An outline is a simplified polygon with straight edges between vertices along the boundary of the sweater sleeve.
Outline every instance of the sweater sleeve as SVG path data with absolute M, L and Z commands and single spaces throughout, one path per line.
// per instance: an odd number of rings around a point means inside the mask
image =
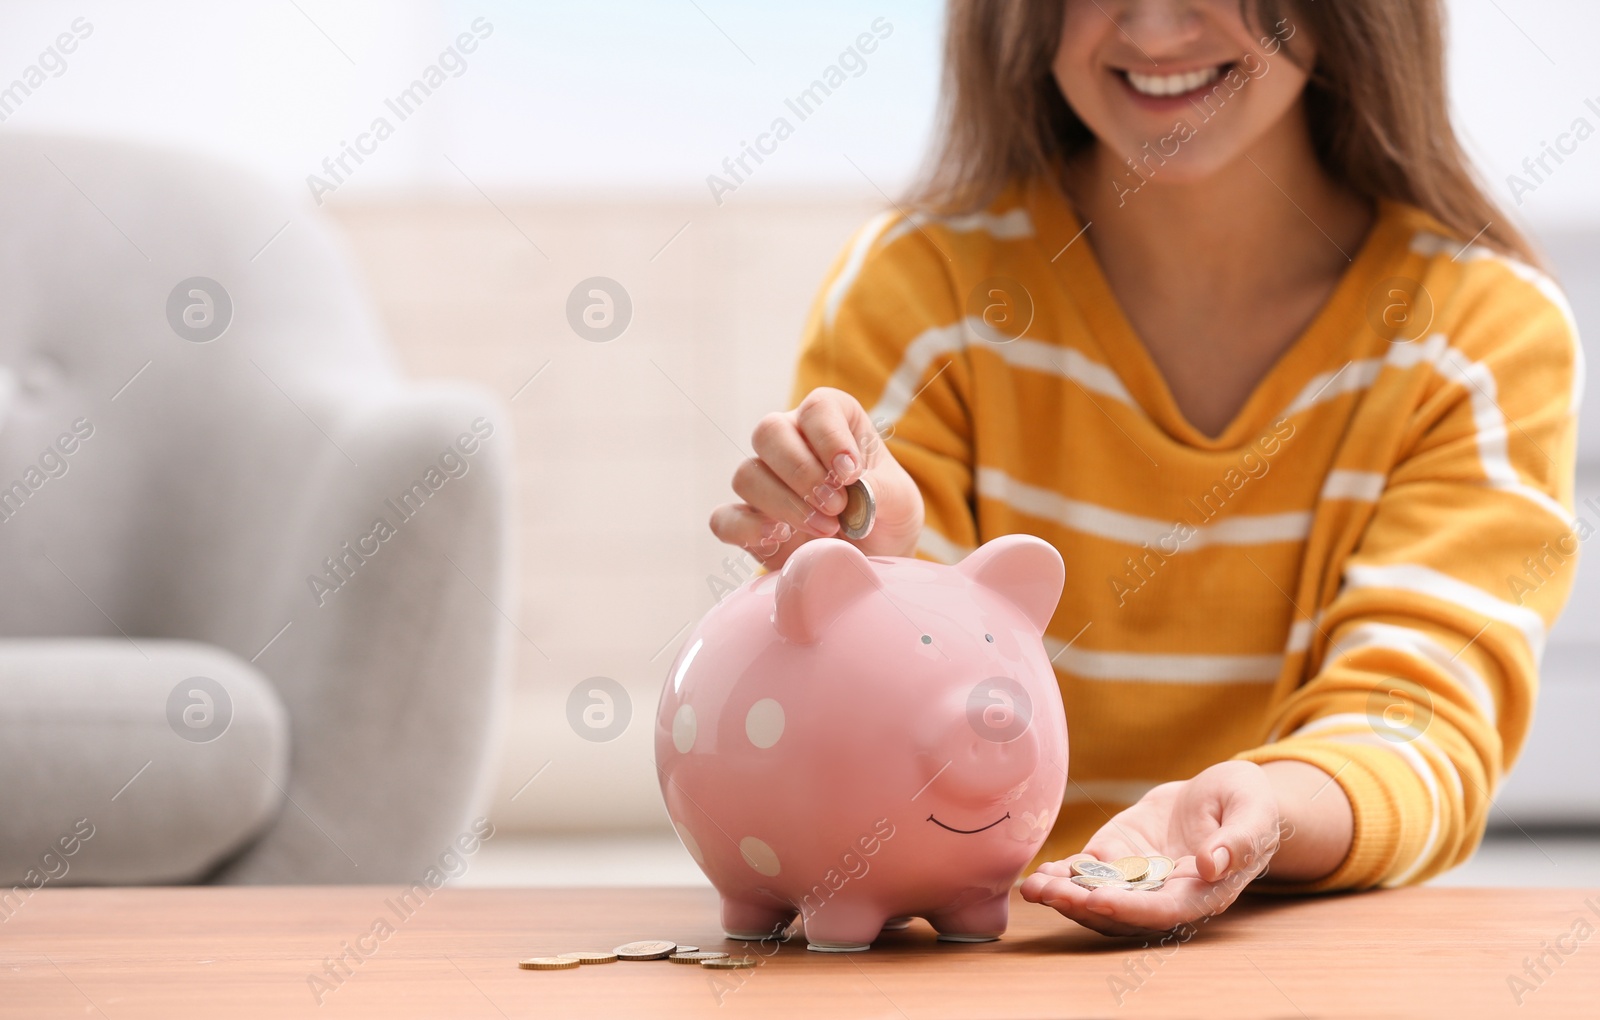
M 1570 592 L 1580 542 L 1591 527 L 1571 513 L 1581 355 L 1566 303 L 1548 282 L 1538 288 L 1492 264 L 1472 269 L 1503 274 L 1442 333 L 1431 337 L 1433 384 L 1404 427 L 1403 455 L 1389 474 L 1369 521 L 1343 562 L 1336 591 L 1312 623 L 1315 671 L 1278 712 L 1270 743 L 1237 756 L 1258 763 L 1292 758 L 1321 767 L 1346 793 L 1355 813 L 1353 849 L 1334 873 L 1297 891 L 1395 886 L 1423 881 L 1469 858 L 1482 836 L 1496 788 L 1520 750 L 1529 727 L 1545 637 Z
M 804 334 L 790 406 L 818 387 L 833 387 L 851 394 L 864 406 L 885 446 L 916 482 L 925 503 L 925 523 L 916 553 L 940 562 L 955 562 L 977 545 L 973 505 L 972 430 L 970 411 L 970 370 L 959 303 L 955 300 L 945 257 L 923 231 L 902 217 L 884 213 L 862 228 L 837 260 L 811 310 Z

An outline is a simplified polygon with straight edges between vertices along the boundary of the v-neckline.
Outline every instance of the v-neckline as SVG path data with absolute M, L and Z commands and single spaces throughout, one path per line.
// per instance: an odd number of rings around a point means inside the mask
M 1057 281 L 1081 312 L 1100 351 L 1143 412 L 1175 441 L 1207 452 L 1234 450 L 1252 441 L 1314 376 L 1328 369 L 1340 351 L 1348 348 L 1352 329 L 1365 321 L 1367 298 L 1398 247 L 1408 242 L 1402 207 L 1380 200 L 1373 222 L 1355 255 L 1311 321 L 1272 363 L 1220 433 L 1212 437 L 1194 425 L 1180 409 L 1166 379 L 1111 288 L 1092 246 L 1083 242 L 1086 228 L 1057 185 L 1042 181 L 1034 185 L 1035 238 L 1047 259 L 1053 255 Z

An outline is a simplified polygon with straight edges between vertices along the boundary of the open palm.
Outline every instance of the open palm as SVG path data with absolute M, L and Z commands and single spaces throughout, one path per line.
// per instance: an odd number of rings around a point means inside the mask
M 1269 779 L 1259 766 L 1239 760 L 1215 765 L 1189 780 L 1158 785 L 1133 805 L 1115 816 L 1091 838 L 1083 853 L 1042 865 L 1022 883 L 1023 898 L 1049 906 L 1079 923 L 1107 935 L 1145 935 L 1200 921 L 1227 908 L 1247 885 L 1265 870 L 1280 842 L 1278 804 Z M 1071 863 L 1088 855 L 1109 862 L 1128 855 L 1171 857 L 1178 865 L 1159 891 L 1137 891 L 1108 886 L 1089 889 L 1072 882 Z

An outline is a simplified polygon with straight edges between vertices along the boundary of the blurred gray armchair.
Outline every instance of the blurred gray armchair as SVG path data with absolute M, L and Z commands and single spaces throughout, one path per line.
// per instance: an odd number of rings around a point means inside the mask
M 0 454 L 0 888 L 8 909 L 42 883 L 383 882 L 414 879 L 453 844 L 484 795 L 508 658 L 510 428 L 496 400 L 470 387 L 404 382 L 345 260 L 308 204 L 192 154 L 80 139 L 7 135 L 0 150 Z

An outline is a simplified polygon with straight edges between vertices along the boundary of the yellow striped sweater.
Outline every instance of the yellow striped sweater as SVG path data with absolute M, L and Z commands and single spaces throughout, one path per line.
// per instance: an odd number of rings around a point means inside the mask
M 997 535 L 1026 531 L 1052 541 L 1067 562 L 1068 584 L 1046 638 L 1066 705 L 1071 747 L 1066 801 L 1041 860 L 1076 852 L 1105 820 L 1157 783 L 1189 777 L 1216 761 L 1297 759 L 1318 766 L 1343 788 L 1355 810 L 1355 845 L 1341 867 L 1313 888 L 1357 888 L 1421 881 L 1466 859 L 1479 842 L 1493 794 L 1528 731 L 1544 637 L 1569 592 L 1580 534 L 1571 507 L 1581 356 L 1569 307 L 1555 284 L 1531 267 L 1451 238 L 1419 209 L 1388 203 L 1323 310 L 1260 382 L 1234 421 L 1215 439 L 1189 425 L 1113 297 L 1073 212 L 1054 186 L 1014 187 L 983 213 L 942 219 L 884 214 L 867 223 L 837 259 L 809 316 L 793 398 L 826 384 L 857 396 L 921 490 L 928 514 L 917 554 L 948 563 Z M 994 316 L 993 302 L 1010 303 L 1011 329 Z

